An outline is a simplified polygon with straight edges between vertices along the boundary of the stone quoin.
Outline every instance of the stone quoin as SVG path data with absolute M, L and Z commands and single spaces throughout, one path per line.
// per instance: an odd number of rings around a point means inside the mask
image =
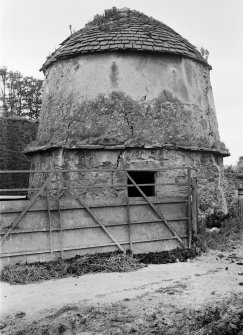
M 227 212 L 227 207 L 222 187 L 223 175 L 223 157 L 229 155 L 228 151 L 220 140 L 210 78 L 211 67 L 196 48 L 173 30 L 164 24 L 139 12 L 125 8 L 120 10 L 114 7 L 105 11 L 104 15 L 98 15 L 82 29 L 70 35 L 53 54 L 49 56 L 41 69 L 45 76 L 43 99 L 37 138 L 26 150 L 32 161 L 32 168 L 49 170 L 55 167 L 73 170 L 99 168 L 100 174 L 74 174 L 70 177 L 72 183 L 96 183 L 98 178 L 99 182 L 109 182 L 113 178 L 106 172 L 102 173 L 102 169 L 122 167 L 141 169 L 175 166 L 191 166 L 192 175 L 198 177 L 199 207 L 201 212 L 210 214 L 216 211 Z M 96 191 L 83 193 L 82 197 L 119 196 L 119 191 Z M 169 171 L 157 176 L 158 180 L 181 179 Z

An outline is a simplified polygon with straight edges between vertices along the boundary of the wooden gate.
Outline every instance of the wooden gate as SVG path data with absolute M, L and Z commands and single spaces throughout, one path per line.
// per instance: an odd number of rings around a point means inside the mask
M 29 200 L 21 201 L 2 201 L 0 215 L 1 257 L 3 265 L 11 263 L 54 259 L 58 257 L 66 258 L 85 253 L 103 252 L 119 250 L 123 252 L 129 250 L 135 254 L 153 251 L 159 251 L 177 248 L 191 248 L 192 232 L 197 233 L 197 211 L 196 180 L 191 178 L 191 169 L 186 167 L 174 167 L 155 169 L 101 169 L 67 171 L 63 170 L 47 171 L 1 171 L 2 176 L 5 173 L 24 173 L 28 172 L 33 175 L 31 188 L 21 189 L 11 189 L 11 192 L 27 192 L 32 195 Z M 156 175 L 153 182 L 145 180 L 147 175 Z M 145 176 L 142 182 L 136 182 L 136 176 Z M 106 183 L 99 182 L 105 175 Z M 1 194 L 10 190 L 0 189 Z M 86 182 L 89 177 L 91 182 Z

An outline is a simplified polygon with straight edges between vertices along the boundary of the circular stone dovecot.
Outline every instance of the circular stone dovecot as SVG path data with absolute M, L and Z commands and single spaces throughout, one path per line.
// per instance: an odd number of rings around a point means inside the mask
M 106 173 L 106 169 L 118 170 L 125 167 L 135 172 L 135 178 L 145 177 L 138 174 L 137 170 L 154 171 L 159 167 L 164 168 L 175 166 L 192 168 L 192 177 L 197 177 L 198 182 L 199 206 L 201 213 L 226 212 L 226 204 L 223 188 L 223 157 L 230 154 L 220 139 L 210 77 L 210 66 L 197 49 L 186 40 L 166 25 L 134 10 L 113 8 L 105 11 L 105 15 L 98 15 L 82 29 L 68 37 L 61 45 L 47 60 L 42 68 L 45 73 L 41 114 L 37 138 L 25 151 L 31 156 L 32 166 L 37 170 L 49 170 L 54 167 L 66 170 L 84 170 L 88 173 L 70 175 L 70 182 L 80 187 L 79 196 L 86 199 L 123 197 L 119 190 L 111 194 L 110 190 L 85 190 L 83 185 L 107 184 L 114 181 L 112 173 Z M 165 183 L 175 182 L 178 186 L 156 189 L 156 196 L 184 196 L 185 188 L 180 186 L 181 175 L 172 172 L 161 174 L 161 180 Z M 42 182 L 37 175 L 31 181 L 31 185 L 35 186 Z M 146 181 L 153 182 L 154 175 L 146 175 Z M 150 189 L 148 196 L 154 196 L 154 189 Z M 92 169 L 99 170 L 98 174 L 93 176 Z M 159 183 L 158 173 L 155 182 Z M 129 194 L 135 198 L 138 194 Z

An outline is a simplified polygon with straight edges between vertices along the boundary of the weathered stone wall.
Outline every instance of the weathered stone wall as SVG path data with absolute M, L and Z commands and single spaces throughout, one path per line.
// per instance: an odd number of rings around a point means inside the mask
M 0 117 L 0 170 L 26 170 L 30 169 L 30 159 L 23 152 L 25 148 L 29 143 L 35 139 L 37 131 L 38 123 L 23 118 L 17 117 Z M 29 175 L 9 175 L 0 175 L 0 188 L 14 188 L 27 187 Z
M 223 187 L 227 204 L 228 208 L 228 211 L 233 214 L 237 214 L 238 212 L 238 201 L 239 199 L 238 188 L 243 186 L 243 175 L 241 172 L 242 170 L 237 166 L 235 169 L 231 167 L 226 168 L 224 172 L 224 174 Z
M 234 212 L 234 214 L 237 210 L 238 197 L 237 182 L 237 181 L 235 173 L 225 173 L 225 176 L 223 184 L 224 191 L 227 204 L 229 212 Z
M 225 149 L 220 142 L 208 66 L 207 67 L 195 61 L 178 56 L 113 52 L 103 54 L 80 56 L 60 62 L 55 63 L 47 69 L 37 142 L 33 144 L 34 148 L 41 146 L 50 147 L 58 145 L 75 148 L 84 145 L 123 145 L 130 147 L 149 145 L 156 145 L 160 147 L 166 144 L 178 145 L 220 150 Z
M 103 184 L 107 185 L 127 183 L 123 173 L 119 172 L 110 173 L 101 170 L 112 168 L 111 169 L 121 168 L 125 166 L 132 169 L 163 168 L 174 166 L 190 166 L 192 169 L 192 176 L 198 177 L 199 199 L 199 211 L 205 214 L 211 214 L 215 211 L 226 213 L 227 209 L 222 186 L 223 180 L 223 172 L 222 157 L 207 153 L 201 153 L 185 151 L 179 151 L 163 149 L 137 149 L 115 150 L 66 150 L 61 149 L 46 153 L 35 153 L 32 160 L 33 168 L 38 169 L 51 169 L 55 167 L 61 169 L 69 170 L 86 169 L 99 169 L 95 172 L 74 172 L 63 176 L 73 187 L 81 187 L 91 185 Z M 175 183 L 175 186 L 160 186 L 156 187 L 156 196 L 181 196 L 186 194 L 186 187 L 177 185 L 186 181 L 186 170 L 164 170 L 166 171 L 157 172 L 156 183 Z M 103 197 L 109 198 L 124 196 L 124 192 L 120 189 L 83 189 L 77 191 L 83 198 L 92 199 Z M 37 174 L 32 182 L 33 186 L 42 182 Z M 67 195 L 64 191 L 63 196 Z M 54 189 L 54 182 L 52 186 Z

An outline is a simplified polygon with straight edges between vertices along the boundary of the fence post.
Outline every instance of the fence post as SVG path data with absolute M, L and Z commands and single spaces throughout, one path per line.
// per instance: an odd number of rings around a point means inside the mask
M 53 253 L 53 244 L 52 227 L 51 215 L 50 206 L 49 189 L 49 184 L 47 184 L 46 189 L 46 194 L 47 198 L 46 196 L 47 204 L 47 210 L 49 226 L 50 242 L 50 251 L 52 255 Z
M 133 250 L 132 237 L 132 230 L 131 223 L 130 212 L 129 199 L 128 186 L 128 182 L 126 179 L 126 200 L 127 216 L 128 227 L 129 241 L 129 246 L 131 254 L 133 254 Z M 126 168 L 124 168 L 125 176 L 126 178 Z
M 192 180 L 192 215 L 192 230 L 195 235 L 197 235 L 198 231 L 198 204 L 197 187 L 197 180 L 198 179 L 194 178 Z
M 191 248 L 192 234 L 192 209 L 191 205 L 192 199 L 192 182 L 191 173 L 191 169 L 192 168 L 188 167 L 188 247 Z
M 63 239 L 62 222 L 61 216 L 60 201 L 60 191 L 58 177 L 58 173 L 56 169 L 55 171 L 56 184 L 57 190 L 57 202 L 58 216 L 60 228 L 60 243 L 61 255 L 61 259 L 63 259 Z

